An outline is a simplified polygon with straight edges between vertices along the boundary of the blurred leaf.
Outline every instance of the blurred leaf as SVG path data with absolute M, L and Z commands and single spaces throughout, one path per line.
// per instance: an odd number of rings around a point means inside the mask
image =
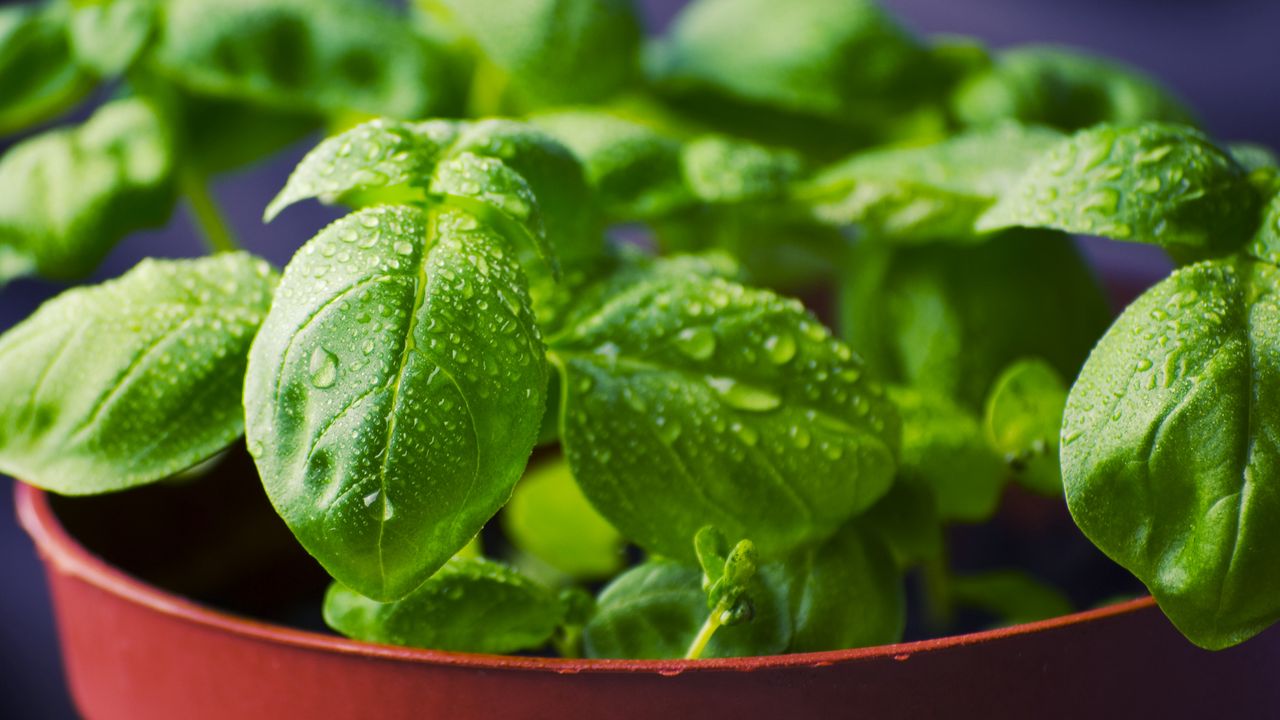
M 14 145 L 0 161 L 0 247 L 6 247 L 10 264 L 33 266 L 41 276 L 63 280 L 77 279 L 91 272 L 118 241 L 135 230 L 162 225 L 169 217 L 173 203 L 173 150 L 162 120 L 148 103 L 133 98 L 105 104 L 80 127 L 47 131 Z
M 68 40 L 66 8 L 53 4 L 12 6 L 0 8 L 0 99 L 0 135 L 28 128 L 58 116 L 82 100 L 96 84 L 96 78 L 76 61 Z

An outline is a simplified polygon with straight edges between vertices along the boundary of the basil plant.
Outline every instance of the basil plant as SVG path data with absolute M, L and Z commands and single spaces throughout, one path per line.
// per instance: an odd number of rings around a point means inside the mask
M 166 222 L 175 203 L 188 202 L 211 252 L 200 259 L 147 259 L 119 278 L 65 291 L 0 337 L 0 471 L 60 495 L 93 495 L 158 483 L 241 444 L 254 459 L 266 496 L 302 546 L 332 577 L 323 617 L 339 633 L 374 642 L 488 653 L 551 650 L 568 657 L 689 658 L 818 651 L 897 642 L 906 626 L 906 576 L 924 574 L 940 605 L 976 608 L 1005 623 L 1070 612 L 1063 592 L 1013 570 L 965 576 L 949 568 L 945 530 L 994 518 L 1011 486 L 1064 501 L 1085 536 L 1147 586 L 1175 625 L 1194 643 L 1213 649 L 1240 643 L 1280 619 L 1280 578 L 1267 561 L 1280 547 L 1280 452 L 1267 398 L 1280 393 L 1280 183 L 1274 158 L 1258 146 L 1226 146 L 1200 131 L 1181 102 L 1136 70 L 1062 49 L 1032 46 L 992 52 L 969 40 L 919 38 L 870 0 L 695 0 L 664 36 L 646 39 L 629 0 L 440 0 L 400 11 L 370 0 L 55 0 L 0 10 L 0 133 L 22 133 L 0 161 L 0 284 L 29 274 L 65 281 L 86 277 L 122 237 Z M 350 207 L 277 269 L 241 248 L 208 190 L 209 179 L 267 157 L 320 131 L 327 132 L 265 206 L 265 221 L 310 200 Z M 1180 267 L 1112 320 L 1103 291 L 1070 235 L 1160 245 Z M 617 228 L 643 228 L 646 242 L 618 241 Z M 80 124 L 48 123 L 85 104 Z M 504 540 L 487 556 L 480 534 Z

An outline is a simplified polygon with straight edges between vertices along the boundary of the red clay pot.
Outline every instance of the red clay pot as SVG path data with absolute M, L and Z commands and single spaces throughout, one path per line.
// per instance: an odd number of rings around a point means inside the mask
M 987 632 L 867 649 L 771 657 L 694 661 L 616 661 L 484 656 L 379 646 L 258 622 L 209 608 L 137 580 L 94 555 L 67 532 L 44 492 L 19 484 L 18 515 L 46 562 L 71 690 L 78 707 L 89 718 L 165 719 L 410 718 L 772 718 L 848 717 L 883 718 L 963 717 L 1072 718 L 1131 717 L 1275 717 L 1280 715 L 1280 627 L 1237 648 L 1216 653 L 1199 650 L 1182 638 L 1147 598 L 1037 623 Z

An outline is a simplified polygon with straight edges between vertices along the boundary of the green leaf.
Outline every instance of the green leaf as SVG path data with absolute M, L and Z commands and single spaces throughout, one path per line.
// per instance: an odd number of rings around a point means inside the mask
M 535 649 L 546 644 L 562 621 L 565 610 L 553 592 L 501 564 L 483 559 L 452 559 L 427 581 L 402 599 L 386 603 L 367 598 L 337 582 L 331 585 L 324 599 L 324 619 L 330 627 L 349 637 L 371 642 L 439 650 L 499 654 Z
M 788 652 L 812 652 L 862 647 L 901 641 L 906 616 L 904 580 L 887 547 L 871 533 L 848 525 L 819 547 L 784 565 L 782 571 L 791 584 L 794 633 Z
M 389 206 L 361 211 L 332 224 L 304 246 L 285 270 L 279 293 L 251 354 L 245 390 L 248 440 L 272 502 L 303 545 L 337 580 L 366 596 L 383 600 L 400 598 L 419 585 L 473 537 L 507 499 L 528 461 L 545 403 L 546 374 L 543 350 L 519 268 L 503 248 L 504 238 L 469 214 L 448 208 L 429 211 Z
M 457 109 L 459 92 L 445 52 L 413 31 L 407 20 L 379 3 L 362 0 L 171 0 L 166 3 L 153 55 L 155 69 L 188 91 L 218 98 L 250 101 L 256 105 L 285 110 L 332 114 L 352 112 L 408 118 L 448 113 Z
M 952 100 L 953 110 L 962 122 L 973 124 L 987 124 L 1010 119 L 1074 130 L 1105 122 L 1126 124 L 1147 121 L 1192 122 L 1183 104 L 1151 78 L 1127 65 L 1060 48 L 1041 46 L 1027 46 L 1004 51 L 987 70 L 972 75 L 955 90 Z
M 1238 248 L 1252 232 L 1259 201 L 1244 168 L 1197 130 L 1184 126 L 1149 123 L 1141 125 L 1104 125 L 1082 131 L 1061 142 L 1028 168 L 1025 175 L 978 221 L 978 229 L 986 231 L 1019 226 L 1053 228 L 1069 232 L 1156 244 L 1195 254 L 1223 252 Z
M 1244 260 L 1217 260 L 1183 267 L 1130 305 L 1098 344 L 1068 396 L 1062 436 L 1062 468 L 1068 504 L 1077 524 L 1101 550 L 1145 583 L 1174 624 L 1195 643 L 1214 650 L 1244 641 L 1280 618 L 1280 574 L 1275 573 L 1275 550 L 1280 547 L 1280 493 L 1272 479 L 1280 462 L 1275 408 L 1280 406 L 1280 305 L 1276 302 L 1280 268 Z
M 651 560 L 620 575 L 600 593 L 596 612 L 583 632 L 587 657 L 658 659 L 683 657 L 708 615 L 707 598 L 701 586 L 701 570 L 666 560 Z M 750 621 L 718 629 L 703 652 L 701 657 L 729 657 L 775 654 L 787 649 L 792 631 L 785 589 L 779 574 L 766 572 L 768 579 L 758 578 L 751 583 L 754 611 Z
M 156 0 L 71 0 L 72 7 L 67 28 L 76 61 L 100 76 L 107 77 L 120 75 L 130 67 L 150 38 L 156 21 Z
M 889 240 L 945 240 L 962 241 L 975 239 L 974 222 L 997 198 L 1020 178 L 1026 167 L 1064 137 L 1048 129 L 1006 123 L 983 129 L 971 130 L 927 146 L 880 149 L 860 153 L 824 170 L 795 191 L 802 202 L 810 203 L 815 216 L 825 222 L 837 224 L 859 223 Z
M 534 115 L 531 121 L 570 149 L 581 161 L 588 181 L 594 189 L 607 217 L 613 221 L 642 220 L 662 216 L 694 204 L 695 199 L 684 181 L 681 142 L 647 126 L 602 111 L 577 109 Z
M 13 146 L 0 161 L 0 243 L 10 257 L 24 257 L 42 276 L 58 279 L 77 279 L 92 271 L 116 242 L 134 230 L 161 225 L 168 219 L 173 203 L 173 151 L 163 123 L 149 103 L 137 99 L 116 101 L 103 106 L 82 126 L 45 132 Z
M 556 259 L 569 269 L 593 262 L 603 251 L 601 235 L 582 168 L 570 151 L 530 125 L 504 120 L 488 120 L 471 123 L 435 121 L 414 124 L 377 119 L 324 141 L 305 157 L 266 212 L 268 220 L 293 203 L 313 197 L 332 202 L 356 192 L 405 185 L 424 188 L 424 200 L 462 205 L 468 212 L 485 214 L 485 219 L 532 241 L 532 245 L 517 244 L 527 271 L 537 271 L 537 265 Z
M 642 34 L 638 12 L 632 0 L 440 0 L 435 6 L 473 40 L 493 71 L 501 98 L 496 107 L 481 108 L 482 114 L 527 110 L 540 107 L 598 101 L 627 88 L 638 73 L 639 48 Z
M 503 527 L 513 546 L 572 578 L 585 580 L 606 578 L 618 572 L 624 564 L 623 541 L 617 530 L 592 507 L 579 489 L 563 458 L 534 465 L 517 486 L 512 498 L 503 511 Z
M 865 378 L 861 362 L 796 302 L 718 278 L 691 274 L 678 258 L 620 272 L 598 291 L 581 296 L 581 309 L 550 342 L 550 358 L 562 373 L 562 445 L 585 496 L 628 538 L 655 553 L 693 561 L 689 539 L 703 525 L 714 525 L 731 537 L 750 537 L 768 558 L 826 536 L 889 489 L 896 451 L 897 417 L 880 388 Z
M 158 480 L 205 460 L 232 443 L 242 433 L 243 413 L 239 399 L 250 342 L 269 305 L 276 277 L 265 262 L 239 252 L 191 261 L 144 261 L 123 277 L 100 285 L 70 290 L 43 305 L 36 313 L 0 337 L 0 395 L 12 399 L 0 406 L 0 471 L 61 494 L 90 494 L 118 490 Z
M 982 610 L 996 616 L 1000 625 L 1014 625 L 1039 621 L 1069 614 L 1075 610 L 1070 601 L 1058 590 L 1025 573 L 1016 571 L 993 571 L 953 578 L 949 586 L 952 598 L 957 605 Z
M 1262 213 L 1262 218 L 1256 233 L 1244 250 L 1247 255 L 1259 260 L 1275 265 L 1280 265 L 1280 188 L 1277 188 L 1277 193 L 1272 196 Z
M 800 171 L 800 159 L 792 153 L 772 149 L 722 136 L 710 135 L 691 140 L 682 148 L 681 161 L 685 182 L 696 197 L 705 203 L 740 203 L 783 199 L 791 183 Z
M 943 545 L 942 524 L 938 516 L 933 490 L 921 483 L 900 476 L 895 480 L 888 493 L 856 520 L 858 525 L 877 536 L 885 543 L 898 567 L 903 570 L 941 556 Z
M 96 84 L 96 78 L 76 62 L 68 42 L 66 10 L 50 4 L 45 6 L 23 5 L 0 8 L 0 99 L 0 135 L 18 131 L 56 117 L 82 100 Z
M 942 519 L 975 522 L 989 518 L 996 510 L 1007 474 L 1004 461 L 991 447 L 976 416 L 942 396 L 903 387 L 890 387 L 889 394 L 901 415 L 903 428 L 900 475 L 910 481 L 922 483 L 934 494 L 936 514 Z
M 868 0 L 794 0 L 783 5 L 769 0 L 699 0 L 688 5 L 677 18 L 667 38 L 655 51 L 651 68 L 667 89 L 682 94 L 713 92 L 735 99 L 789 112 L 852 123 L 878 122 L 898 112 L 929 84 L 923 72 L 929 59 L 925 50 L 875 3 Z
M 879 378 L 952 399 L 975 414 L 981 411 L 991 384 L 1009 363 L 1026 356 L 1044 357 L 1062 376 L 1072 378 L 1095 341 L 1105 329 L 1111 314 L 1097 281 L 1071 240 L 1054 232 L 1013 232 L 977 245 L 939 244 L 892 248 L 864 241 L 845 263 L 839 306 L 841 332 Z
M 995 450 L 1005 455 L 1014 471 L 1015 478 L 1031 489 L 1056 498 L 1062 494 L 1062 482 L 1059 467 L 1059 438 L 1068 389 L 1059 374 L 1047 363 L 1039 359 L 1028 359 L 1014 363 L 994 382 L 986 403 L 985 422 L 986 436 Z

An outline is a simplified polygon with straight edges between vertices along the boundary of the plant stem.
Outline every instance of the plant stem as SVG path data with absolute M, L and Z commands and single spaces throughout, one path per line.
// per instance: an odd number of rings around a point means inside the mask
M 721 625 L 721 620 L 724 610 L 718 604 L 711 612 L 686 652 L 685 659 L 699 659 L 706 646 Z
M 926 611 L 930 624 L 937 630 L 943 630 L 951 623 L 953 612 L 949 564 L 944 550 L 939 557 L 928 560 L 922 566 Z
M 189 202 L 194 220 L 210 253 L 233 252 L 241 248 L 216 201 L 209 190 L 208 178 L 196 169 L 188 166 L 180 171 L 180 187 Z

